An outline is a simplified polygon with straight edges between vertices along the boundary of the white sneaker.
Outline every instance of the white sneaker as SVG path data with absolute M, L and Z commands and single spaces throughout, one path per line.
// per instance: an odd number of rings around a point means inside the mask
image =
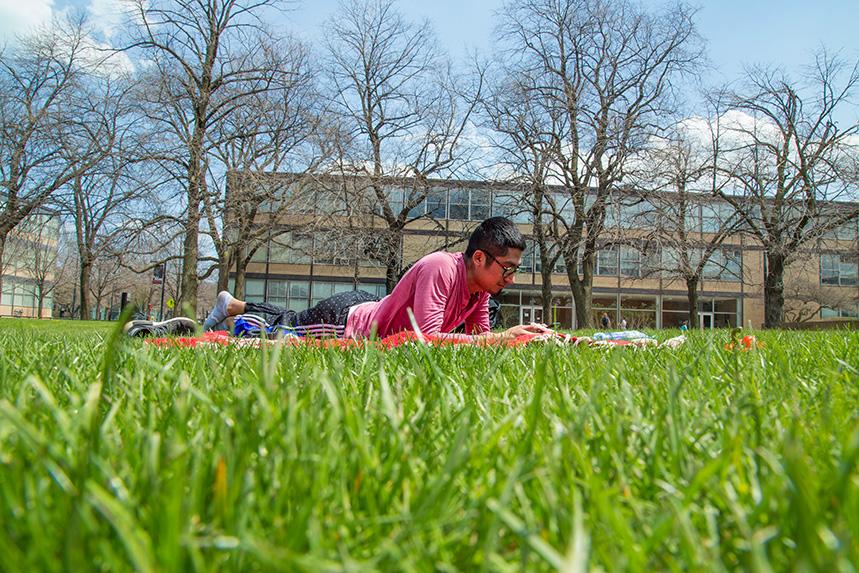
M 124 327 L 126 334 L 131 337 L 164 336 L 192 335 L 196 333 L 197 327 L 197 323 L 192 319 L 185 317 L 176 317 L 162 322 L 140 321 L 131 321 L 138 324 L 127 323 Z

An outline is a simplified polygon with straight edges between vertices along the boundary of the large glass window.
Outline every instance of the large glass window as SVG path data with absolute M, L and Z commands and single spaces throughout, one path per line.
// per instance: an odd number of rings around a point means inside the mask
M 247 279 L 245 283 L 245 300 L 249 302 L 263 302 L 264 300 L 265 281 L 262 279 Z
M 533 272 L 535 258 L 537 258 L 536 253 L 537 248 L 535 242 L 529 240 L 526 243 L 526 248 L 522 255 L 519 271 L 524 273 L 529 272 Z
M 656 328 L 656 302 L 655 298 L 649 298 L 645 297 L 637 298 L 622 296 L 620 314 L 622 319 L 626 319 L 627 323 L 627 328 L 635 329 L 644 328 Z
M 427 210 L 427 214 L 434 219 L 443 219 L 447 218 L 447 189 L 432 189 L 429 193 L 426 200 Z
M 856 258 L 840 254 L 821 254 L 820 260 L 821 283 L 825 285 L 846 286 L 856 286 L 859 279 Z
M 609 316 L 611 327 L 616 327 L 616 318 L 618 310 L 617 303 L 617 297 L 610 295 L 594 295 L 592 299 L 592 306 L 591 310 L 592 324 L 600 326 L 602 314 L 605 313 Z
M 556 244 L 552 243 L 549 247 L 549 254 L 550 258 L 558 256 L 551 273 L 564 274 L 566 273 L 566 267 L 564 261 L 563 256 L 558 254 L 559 248 Z M 536 242 L 534 244 L 534 268 L 535 272 L 542 272 L 542 267 L 541 260 L 539 256 L 539 251 Z
M 362 290 L 367 292 L 373 294 L 380 299 L 387 295 L 386 285 L 383 283 L 370 283 L 362 282 L 358 284 L 358 290 Z
M 332 282 L 314 281 L 312 285 L 312 295 L 311 304 L 314 305 L 318 304 L 322 300 L 331 297 L 334 293 L 334 283 Z
M 465 189 L 451 189 L 449 192 L 449 203 L 448 218 L 454 220 L 469 220 L 469 190 Z
M 859 306 L 855 305 L 848 308 L 831 308 L 825 307 L 821 308 L 820 314 L 821 318 L 855 318 L 859 317 Z
M 309 284 L 307 281 L 289 281 L 288 292 L 288 299 L 286 307 L 294 311 L 299 312 L 309 307 L 308 306 Z
M 740 281 L 742 274 L 742 251 L 734 249 L 724 248 L 715 250 L 704 266 L 703 277 L 710 280 L 733 281 Z
M 482 221 L 490 217 L 491 205 L 491 195 L 490 191 L 481 189 L 472 189 L 470 196 L 470 219 L 474 221 Z
M 685 213 L 682 213 L 678 208 L 678 215 L 683 218 L 685 225 L 685 229 L 690 232 L 700 232 L 701 228 L 701 221 L 700 206 L 696 204 L 692 204 L 690 205 L 686 205 Z
M 348 211 L 348 207 L 344 200 L 344 192 L 341 188 L 335 187 L 330 188 L 322 188 L 317 190 L 315 199 L 317 212 L 332 215 L 345 215 Z
M 840 240 L 849 241 L 855 240 L 857 237 L 857 225 L 859 225 L 859 220 L 855 220 L 843 224 L 825 234 L 829 238 Z
M 596 275 L 601 276 L 617 276 L 618 272 L 618 252 L 616 246 L 602 248 L 597 255 Z
M 561 219 L 568 224 L 572 224 L 575 220 L 575 211 L 573 201 L 568 195 L 559 193 L 553 193 L 552 196 L 556 209 Z
M 658 218 L 656 209 L 648 200 L 637 200 L 630 198 L 621 203 L 619 207 L 620 211 L 620 223 L 623 228 L 649 228 L 654 226 Z
M 288 299 L 288 283 L 284 280 L 275 280 L 269 279 L 267 286 L 267 291 L 266 300 L 271 303 L 280 306 L 285 307 Z
M 620 248 L 620 272 L 621 276 L 630 277 L 638 277 L 642 276 L 642 259 L 641 252 L 635 247 L 623 244 Z
M 619 223 L 619 208 L 617 204 L 610 199 L 607 199 L 605 205 L 605 215 L 604 226 L 607 228 L 616 228 Z
M 313 187 L 313 186 L 300 182 L 295 182 L 282 187 L 283 190 L 280 196 L 281 201 L 278 205 L 276 200 L 270 205 L 272 209 L 278 209 L 293 214 L 312 214 L 316 207 L 319 199 Z
M 270 245 L 270 262 L 275 263 L 308 264 L 311 262 L 312 247 L 312 236 L 308 234 L 304 234 L 295 232 L 287 232 L 273 236 Z M 266 250 L 264 246 L 259 248 L 253 260 L 260 262 L 265 262 Z
M 387 190 L 388 203 L 395 216 L 399 214 L 402 210 L 404 205 L 404 192 L 402 188 L 396 187 L 392 187 Z
M 520 192 L 511 191 L 504 191 L 502 192 L 494 192 L 492 199 L 492 215 L 506 217 L 517 223 L 525 224 L 531 221 L 530 211 Z
M 736 216 L 733 207 L 729 204 L 722 202 L 710 202 L 702 205 L 701 210 L 701 220 L 702 232 L 707 233 L 716 233 L 720 231 L 726 223 Z
M 309 283 L 305 281 L 269 279 L 267 282 L 267 293 L 266 300 L 271 303 L 297 312 L 308 308 Z
M 2 298 L 0 298 L 0 302 L 4 305 L 12 305 L 14 302 L 14 296 L 16 289 L 16 282 L 10 277 L 5 277 L 2 286 Z
M 268 248 L 266 244 L 262 244 L 255 250 L 251 258 L 251 262 L 265 263 L 268 252 Z
M 408 217 L 412 219 L 418 218 L 424 216 L 427 212 L 427 202 L 426 197 L 423 197 L 424 193 L 422 190 L 414 189 L 406 189 L 404 192 L 404 203 L 412 204 L 420 197 L 422 198 L 409 210 Z

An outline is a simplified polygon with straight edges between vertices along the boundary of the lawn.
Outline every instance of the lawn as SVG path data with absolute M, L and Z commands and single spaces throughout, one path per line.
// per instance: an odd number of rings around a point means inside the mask
M 747 352 L 726 352 L 727 331 L 694 333 L 680 350 L 605 350 L 559 347 L 500 349 L 407 347 L 394 350 L 160 349 L 117 335 L 105 325 L 54 321 L 1 320 L 0 339 L 0 568 L 7 571 L 602 571 L 781 570 L 855 571 L 859 552 L 859 332 L 760 332 L 765 347 Z

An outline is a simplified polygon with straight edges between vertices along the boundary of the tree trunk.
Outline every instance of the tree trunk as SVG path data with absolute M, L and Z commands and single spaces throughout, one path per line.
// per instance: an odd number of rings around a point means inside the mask
M 540 259 L 541 290 L 543 322 L 551 325 L 554 321 L 552 317 L 552 265 L 550 252 L 543 229 L 542 223 L 540 221 L 541 210 L 537 209 L 533 214 L 535 222 L 533 228 L 538 248 L 538 255 Z M 537 205 L 542 205 L 542 194 L 539 194 L 539 201 Z
M 217 288 L 217 292 L 228 290 L 229 276 L 230 267 L 231 265 L 229 261 L 224 261 L 222 258 L 219 262 L 218 275 Z
M 5 248 L 7 236 L 5 233 L 0 233 L 0 296 L 2 296 L 3 288 L 3 282 L 4 260 Z
M 551 259 L 548 253 L 548 249 L 543 242 L 539 247 L 539 252 L 541 267 L 541 292 L 543 320 L 544 324 L 553 324 L 554 322 L 552 315 L 552 276 Z
M 360 260 L 361 254 L 356 252 L 353 260 L 352 275 L 353 289 L 357 291 L 359 286 L 360 272 Z
M 767 253 L 767 266 L 764 287 L 764 328 L 777 328 L 781 326 L 784 320 L 784 283 L 785 257 L 779 254 Z
M 191 144 L 191 155 L 188 170 L 188 194 L 187 217 L 185 225 L 180 293 L 175 316 L 188 316 L 192 319 L 196 317 L 198 276 L 197 271 L 199 252 L 199 246 L 198 242 L 201 213 L 200 208 L 201 179 L 204 175 L 202 168 L 202 130 L 198 127 L 195 131 L 193 140 Z
M 387 238 L 386 269 L 386 287 L 387 293 L 391 292 L 399 280 L 402 269 L 401 244 L 402 244 L 402 231 L 391 229 Z
M 179 299 L 177 316 L 186 316 L 190 314 L 196 314 L 197 298 L 197 274 L 199 219 L 199 206 L 196 200 L 196 192 L 192 198 L 189 193 L 188 219 L 186 223 L 183 251 L 181 282 L 181 294 Z
M 45 296 L 42 287 L 38 287 L 37 304 L 37 319 L 43 319 L 42 313 L 44 304 L 44 300 Z
M 396 263 L 389 260 L 388 264 L 386 266 L 386 290 L 388 294 L 390 294 L 398 281 L 400 271 L 399 267 Z
M 541 271 L 541 278 L 542 282 L 541 289 L 543 316 L 543 322 L 546 324 L 552 324 L 554 321 L 552 315 L 552 289 L 551 274 L 544 271 Z
M 89 311 L 88 294 L 89 290 L 91 269 L 92 263 L 88 261 L 81 260 L 80 264 L 79 285 L 80 290 L 79 293 L 79 316 L 81 320 L 89 320 Z
M 244 300 L 246 293 L 246 265 L 244 257 L 239 257 L 236 263 L 235 279 L 233 293 L 232 293 L 234 297 L 240 300 Z M 268 293 L 264 293 L 265 296 Z
M 698 306 L 699 291 L 698 293 L 699 277 L 693 277 L 691 278 L 686 278 L 687 294 L 687 298 L 689 306 L 688 317 L 689 323 L 688 328 L 697 328 L 699 323 Z
M 586 254 L 582 259 L 583 275 L 580 279 L 577 273 L 577 262 L 574 257 L 565 256 L 565 261 L 572 294 L 575 306 L 576 322 L 576 328 L 589 328 L 593 326 L 592 313 L 592 293 L 593 271 L 594 260 L 592 254 Z

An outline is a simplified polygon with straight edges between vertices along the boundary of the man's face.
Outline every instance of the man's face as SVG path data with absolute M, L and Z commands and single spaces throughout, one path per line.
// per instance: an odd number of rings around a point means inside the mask
M 509 248 L 503 254 L 496 256 L 481 250 L 476 251 L 473 256 L 475 271 L 475 281 L 481 289 L 493 295 L 497 295 L 501 290 L 515 281 L 515 272 L 521 263 L 523 251 L 518 249 Z

